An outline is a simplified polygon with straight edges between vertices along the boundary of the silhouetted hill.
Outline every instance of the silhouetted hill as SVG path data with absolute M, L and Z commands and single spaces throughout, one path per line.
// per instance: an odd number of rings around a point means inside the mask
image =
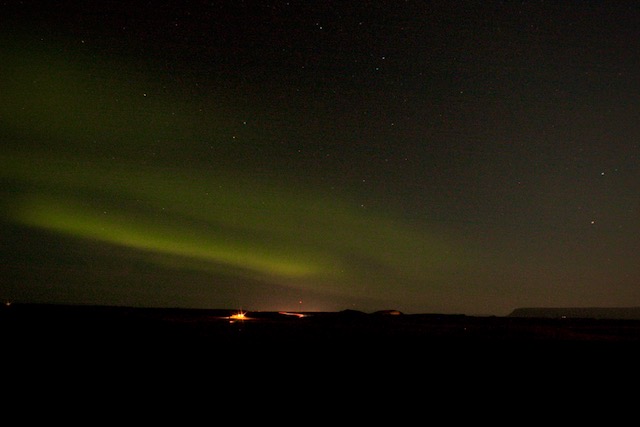
M 430 313 L 404 314 L 396 310 L 383 310 L 372 313 L 350 310 L 331 312 L 291 312 L 245 311 L 241 317 L 237 310 L 227 309 L 140 308 L 128 307 L 48 305 L 44 304 L 14 304 L 0 307 L 0 332 L 6 342 L 23 343 L 42 343 L 55 346 L 77 343 L 97 343 L 122 347 L 141 347 L 151 344 L 167 345 L 200 344 L 221 349 L 230 344 L 255 346 L 260 343 L 272 349 L 276 343 L 284 346 L 310 344 L 317 347 L 351 348 L 365 344 L 380 348 L 406 344 L 419 349 L 427 345 L 440 348 L 454 344 L 477 345 L 507 343 L 549 343 L 553 342 L 606 343 L 617 342 L 640 343 L 640 307 L 618 308 L 519 308 L 507 316 L 474 316 Z
M 640 307 L 524 307 L 513 310 L 507 317 L 545 318 L 550 318 L 561 319 L 565 318 L 598 319 L 633 319 L 640 320 Z

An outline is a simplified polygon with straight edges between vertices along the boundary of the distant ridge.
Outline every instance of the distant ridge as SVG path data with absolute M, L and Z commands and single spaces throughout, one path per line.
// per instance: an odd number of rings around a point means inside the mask
M 579 318 L 602 319 L 629 319 L 640 320 L 640 307 L 524 307 L 513 310 L 507 317 L 547 318 Z

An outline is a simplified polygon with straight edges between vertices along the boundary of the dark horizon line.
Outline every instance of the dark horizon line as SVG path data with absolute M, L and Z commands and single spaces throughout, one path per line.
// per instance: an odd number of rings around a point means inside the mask
M 279 314 L 299 313 L 312 315 L 317 314 L 336 314 L 402 316 L 424 316 L 463 317 L 491 317 L 506 318 L 515 317 L 538 318 L 587 318 L 610 319 L 640 319 L 640 306 L 526 306 L 513 308 L 509 314 L 503 315 L 488 314 L 484 315 L 473 315 L 462 313 L 426 312 L 407 313 L 396 309 L 384 309 L 367 312 L 362 310 L 347 308 L 340 310 L 323 311 L 319 310 L 252 310 L 239 307 L 233 308 L 213 308 L 170 306 L 144 306 L 109 304 L 87 303 L 28 302 L 24 301 L 6 300 L 1 306 L 5 308 L 16 306 L 62 308 L 73 308 L 107 310 L 112 309 L 143 311 L 158 311 L 191 312 L 230 313 Z

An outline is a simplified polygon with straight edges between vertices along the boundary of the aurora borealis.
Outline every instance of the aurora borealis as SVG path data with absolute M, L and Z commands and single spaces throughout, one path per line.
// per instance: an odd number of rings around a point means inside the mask
M 87 304 L 281 310 L 397 309 L 403 311 L 502 315 L 522 306 L 632 306 L 640 304 L 639 266 L 634 257 L 640 247 L 640 126 L 638 8 L 631 2 L 615 6 L 545 5 L 539 2 L 475 3 L 382 2 L 375 7 L 307 2 L 160 2 L 156 5 L 65 2 L 55 7 L 30 1 L 4 6 L 0 76 L 0 211 L 3 272 L 0 294 L 6 300 Z

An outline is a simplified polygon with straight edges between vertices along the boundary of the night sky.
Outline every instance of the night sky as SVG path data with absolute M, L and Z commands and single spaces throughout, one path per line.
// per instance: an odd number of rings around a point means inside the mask
M 518 307 L 640 306 L 640 3 L 633 1 L 149 1 L 27 1 L 0 4 L 0 297 L 6 301 L 135 306 L 319 311 L 396 309 L 406 313 L 455 313 L 503 316 Z

